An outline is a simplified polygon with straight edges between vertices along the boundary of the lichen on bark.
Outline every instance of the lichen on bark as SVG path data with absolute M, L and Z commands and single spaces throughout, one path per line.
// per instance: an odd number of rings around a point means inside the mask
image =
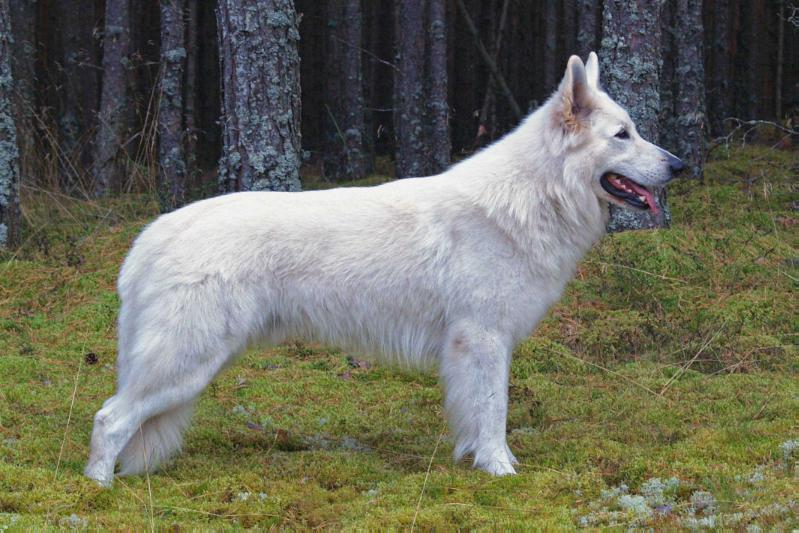
M 0 248 L 10 247 L 17 243 L 19 231 L 19 155 L 17 143 L 17 132 L 12 109 L 13 90 L 14 86 L 11 68 L 11 47 L 12 39 L 10 31 L 10 21 L 8 0 L 0 0 Z
M 600 57 L 603 86 L 611 97 L 627 109 L 639 132 L 646 139 L 657 143 L 659 136 L 660 88 L 659 81 L 661 66 L 661 28 L 660 13 L 665 0 L 606 0 L 603 9 L 603 32 Z M 611 207 L 611 217 L 607 231 L 618 231 L 668 226 L 671 218 L 664 189 L 655 195 L 663 213 L 663 218 L 656 218 L 647 212 L 637 212 Z
M 401 0 L 396 3 L 397 32 L 398 36 L 394 96 L 394 125 L 396 141 L 396 177 L 424 176 L 441 172 L 448 166 L 450 158 L 449 113 L 447 98 L 446 41 L 446 20 L 443 0 L 431 0 L 421 4 L 412 0 Z
M 158 142 L 159 162 L 157 182 L 159 202 L 162 212 L 170 211 L 182 205 L 185 201 L 186 178 L 187 170 L 185 157 L 183 127 L 183 84 L 186 55 L 183 13 L 186 6 L 184 0 L 161 0 L 161 69 L 158 123 L 159 135 Z
M 246 190 L 272 190 L 295 191 L 300 189 L 300 92 L 298 43 L 299 39 L 298 20 L 292 0 L 221 0 L 217 6 L 217 14 L 223 94 L 223 153 L 219 163 L 219 184 L 222 192 Z

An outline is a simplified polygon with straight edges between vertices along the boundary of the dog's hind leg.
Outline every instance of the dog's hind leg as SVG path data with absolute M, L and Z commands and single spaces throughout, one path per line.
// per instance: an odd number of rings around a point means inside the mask
M 473 453 L 475 467 L 495 475 L 515 474 L 513 466 L 516 461 L 506 444 L 506 428 L 509 368 L 511 353 L 510 343 L 501 334 L 472 325 L 462 323 L 452 329 L 442 355 L 440 370 L 445 390 L 445 406 L 455 439 L 455 460 L 468 453 Z
M 136 313 L 123 302 L 119 331 L 130 332 L 121 337 L 118 367 L 119 380 L 116 394 L 105 402 L 95 416 L 90 456 L 85 475 L 105 485 L 112 484 L 116 460 L 120 461 L 122 475 L 151 471 L 180 448 L 183 432 L 188 425 L 195 400 L 219 372 L 246 344 L 249 330 L 245 327 L 234 334 L 224 317 L 232 315 L 204 305 L 200 294 L 190 298 L 185 294 L 175 292 L 161 296 L 175 303 L 176 312 L 163 313 L 164 308 L 142 307 L 145 312 Z M 226 309 L 220 305 L 216 309 Z
M 91 451 L 85 474 L 105 486 L 112 485 L 115 465 L 118 457 L 121 463 L 121 476 L 151 471 L 180 448 L 183 432 L 188 425 L 195 400 L 223 366 L 226 357 L 218 357 L 193 368 L 189 365 L 175 365 L 170 370 L 161 366 L 155 373 L 143 367 L 141 378 L 120 388 L 114 396 L 107 400 L 95 416 L 91 442 Z

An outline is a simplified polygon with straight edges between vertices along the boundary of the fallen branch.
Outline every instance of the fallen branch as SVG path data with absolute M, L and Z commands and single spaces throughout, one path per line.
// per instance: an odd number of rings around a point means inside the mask
M 463 0 L 458 0 L 457 5 L 463 16 L 469 30 L 473 37 L 479 53 L 491 72 L 508 102 L 515 116 L 519 120 L 523 118 L 523 114 L 504 78 L 499 70 L 496 63 L 486 49 L 481 40 L 478 32 L 471 17 L 468 12 Z

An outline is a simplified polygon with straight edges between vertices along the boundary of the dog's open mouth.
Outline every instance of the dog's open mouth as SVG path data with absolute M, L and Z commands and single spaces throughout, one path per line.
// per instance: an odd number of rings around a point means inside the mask
M 653 193 L 645 187 L 624 176 L 611 172 L 607 172 L 600 179 L 600 183 L 604 190 L 614 197 L 631 206 L 639 209 L 650 210 L 653 214 L 657 214 L 659 210 Z

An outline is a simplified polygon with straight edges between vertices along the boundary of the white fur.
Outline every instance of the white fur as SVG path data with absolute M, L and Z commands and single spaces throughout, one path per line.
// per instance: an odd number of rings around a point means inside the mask
M 249 344 L 258 341 L 277 343 L 295 336 L 372 352 L 388 360 L 414 366 L 438 366 L 443 381 L 456 458 L 471 452 L 475 466 L 493 474 L 513 474 L 515 460 L 505 441 L 509 370 L 512 347 L 531 332 L 572 276 L 579 258 L 605 233 L 609 198 L 596 181 L 615 162 L 638 159 L 642 174 L 663 175 L 663 163 L 639 136 L 621 150 L 613 140 L 615 129 L 630 118 L 598 88 L 596 58 L 593 54 L 586 72 L 579 58 L 571 58 L 563 84 L 550 100 L 503 139 L 438 176 L 400 180 L 370 188 L 348 188 L 303 193 L 255 192 L 232 194 L 201 201 L 155 220 L 137 239 L 123 265 L 118 284 L 121 299 L 117 393 L 97 412 L 86 475 L 106 485 L 111 484 L 117 459 L 126 475 L 152 469 L 177 451 L 197 395 Z

